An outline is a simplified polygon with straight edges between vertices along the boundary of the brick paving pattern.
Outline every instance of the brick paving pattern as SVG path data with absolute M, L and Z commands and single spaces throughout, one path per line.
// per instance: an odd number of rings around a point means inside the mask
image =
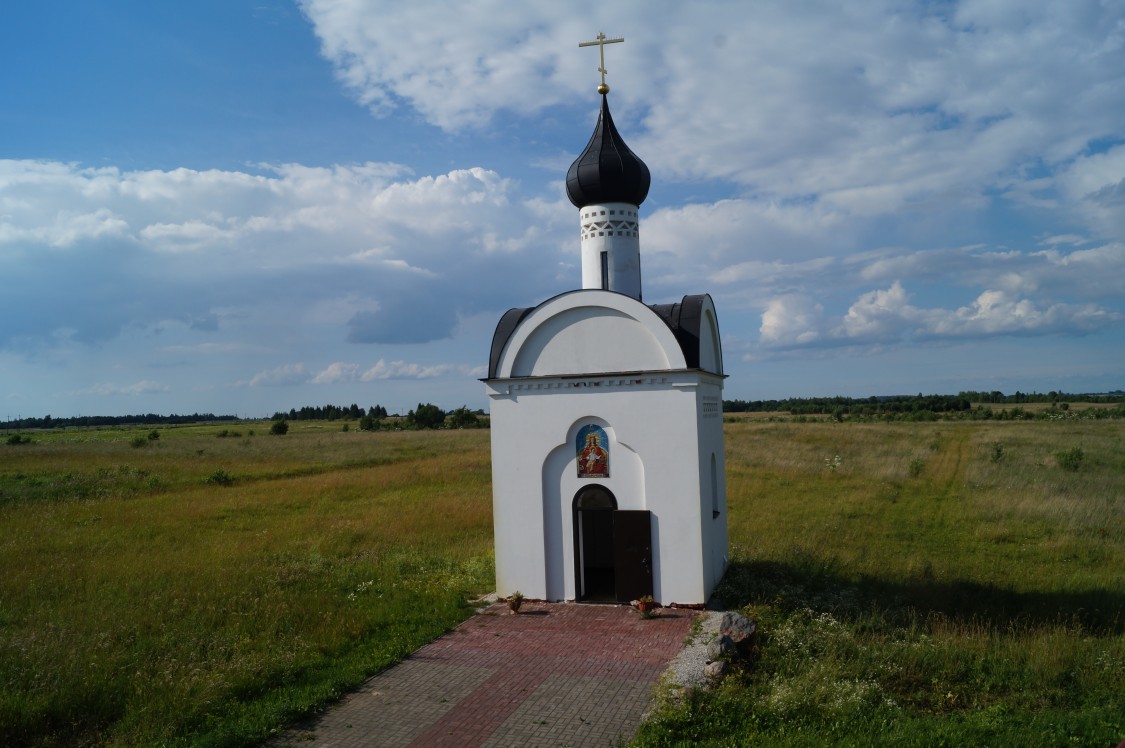
M 296 726 L 266 744 L 272 748 L 350 748 L 362 746 L 431 747 L 611 746 L 632 737 L 650 700 L 653 687 L 690 632 L 694 611 L 662 608 L 654 619 L 641 620 L 636 610 L 623 606 L 525 603 L 521 615 L 511 617 L 501 602 L 465 622 L 455 631 L 418 650 L 401 663 L 373 677 L 326 712 Z

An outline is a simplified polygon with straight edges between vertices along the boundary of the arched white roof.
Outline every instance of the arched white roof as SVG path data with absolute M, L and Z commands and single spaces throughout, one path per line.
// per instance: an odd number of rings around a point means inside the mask
M 530 310 L 512 310 L 523 315 L 503 340 L 494 341 L 503 347 L 490 366 L 490 377 L 498 378 L 609 373 L 684 369 L 689 367 L 683 351 L 671 327 L 651 308 L 627 295 L 599 290 L 579 290 L 557 296 Z

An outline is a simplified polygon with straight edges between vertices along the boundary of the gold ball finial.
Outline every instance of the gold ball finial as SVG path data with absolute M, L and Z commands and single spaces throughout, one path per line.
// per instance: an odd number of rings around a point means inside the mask
M 607 84 L 603 83 L 597 87 L 597 93 L 604 95 L 610 91 L 610 87 Z

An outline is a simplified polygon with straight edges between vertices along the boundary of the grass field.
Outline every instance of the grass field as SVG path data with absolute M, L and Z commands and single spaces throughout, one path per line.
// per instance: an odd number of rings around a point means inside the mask
M 32 444 L 0 445 L 0 734 L 9 745 L 248 745 L 456 624 L 469 613 L 464 600 L 492 588 L 488 431 L 343 433 L 340 424 L 294 422 L 288 436 L 268 436 L 268 423 L 155 429 L 67 430 L 32 434 Z M 1125 735 L 1125 427 L 1122 421 L 992 422 L 902 424 L 784 423 L 749 418 L 726 424 L 732 566 L 721 587 L 723 600 L 758 619 L 762 635 L 757 661 L 718 689 L 668 703 L 637 739 L 641 745 L 1113 745 Z
M 262 736 L 444 632 L 468 615 L 464 599 L 492 588 L 491 511 L 487 432 L 404 432 L 373 435 L 296 424 L 286 437 L 266 436 L 269 424 L 158 429 L 159 439 L 148 442 L 149 429 L 35 433 L 34 443 L 0 447 L 0 729 L 4 745 L 244 745 Z M 130 446 L 139 434 L 145 446 Z
M 762 423 L 727 424 L 728 488 L 733 564 L 720 589 L 725 603 L 758 620 L 763 633 L 756 663 L 712 692 L 691 694 L 683 703 L 673 703 L 640 733 L 640 745 L 1112 746 L 1125 737 L 1125 432 L 1122 422 L 1083 422 L 904 424 Z M 1073 455 L 1076 447 L 1082 456 L 1074 470 L 1060 453 Z

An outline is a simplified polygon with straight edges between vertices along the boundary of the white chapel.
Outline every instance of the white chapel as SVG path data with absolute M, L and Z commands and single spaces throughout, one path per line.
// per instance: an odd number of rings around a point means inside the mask
M 650 190 L 650 170 L 624 143 L 610 115 L 602 45 L 615 41 L 598 35 L 602 56 L 601 114 L 589 143 L 567 172 L 566 190 L 580 218 L 581 289 L 564 292 L 531 308 L 511 309 L 501 317 L 494 334 L 485 384 L 490 402 L 497 594 L 504 596 L 520 590 L 527 598 L 554 601 L 625 602 L 650 594 L 662 605 L 704 605 L 728 565 L 728 544 L 722 421 L 723 364 L 717 314 L 709 294 L 688 295 L 676 302 L 650 305 L 643 302 L 640 251 L 640 207 Z

